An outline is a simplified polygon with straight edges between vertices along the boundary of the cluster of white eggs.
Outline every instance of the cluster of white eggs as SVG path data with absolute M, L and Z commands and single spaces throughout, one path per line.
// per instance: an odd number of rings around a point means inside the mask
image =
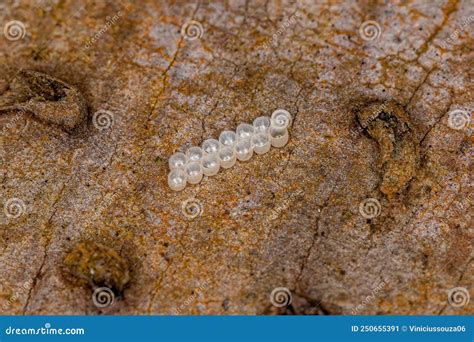
M 209 139 L 205 140 L 201 147 L 195 146 L 189 148 L 186 153 L 178 152 L 172 155 L 169 159 L 169 164 L 170 172 L 168 176 L 168 184 L 171 189 L 175 191 L 180 191 L 184 189 L 187 183 L 196 184 L 200 182 L 204 176 L 211 176 L 216 175 L 221 167 L 225 169 L 232 167 L 238 161 L 247 161 L 252 157 L 253 153 L 262 154 L 268 152 L 271 146 L 278 147 L 282 147 L 286 145 L 289 139 L 288 128 L 292 124 L 292 119 L 289 112 L 282 109 L 278 109 L 272 113 L 271 118 L 264 116 L 258 117 L 253 121 L 253 125 L 245 123 L 240 124 L 235 131 L 224 131 L 219 135 L 219 140 L 213 139 Z

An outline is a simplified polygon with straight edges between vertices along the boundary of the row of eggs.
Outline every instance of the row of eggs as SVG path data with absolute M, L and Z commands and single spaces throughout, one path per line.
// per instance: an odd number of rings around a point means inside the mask
M 178 152 L 172 155 L 169 159 L 169 164 L 170 172 L 168 176 L 168 184 L 171 189 L 175 191 L 180 191 L 184 189 L 187 183 L 196 184 L 200 182 L 204 175 L 209 176 L 216 175 L 221 167 L 225 169 L 232 167 L 237 161 L 248 161 L 252 156 L 254 151 L 257 154 L 263 154 L 269 151 L 270 147 L 282 147 L 286 145 L 289 139 L 288 128 L 292 124 L 292 119 L 290 113 L 283 109 L 278 109 L 272 113 L 272 117 L 263 116 L 259 117 L 254 120 L 252 125 L 245 123 L 238 125 L 236 132 L 232 131 L 224 131 L 219 135 L 219 140 L 213 139 L 209 139 L 205 140 L 201 147 L 195 146 L 189 148 L 186 153 Z

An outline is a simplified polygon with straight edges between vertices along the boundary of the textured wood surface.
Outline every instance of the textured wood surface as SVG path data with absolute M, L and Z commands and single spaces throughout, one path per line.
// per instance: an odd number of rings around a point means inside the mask
M 0 217 L 0 314 L 473 314 L 473 301 L 451 305 L 447 294 L 460 287 L 460 295 L 473 294 L 472 137 L 474 11 L 471 1 L 239 1 L 190 3 L 182 1 L 136 1 L 8 0 L 1 2 L 0 23 L 4 28 L 15 19 L 17 32 L 5 30 L 0 39 L 1 212 Z M 288 144 L 221 172 L 176 194 L 166 186 L 168 156 L 262 115 L 269 115 L 277 108 L 285 108 L 294 116 Z M 288 288 L 292 302 L 281 307 L 270 300 L 273 289 Z M 92 299 L 100 287 L 111 288 L 114 303 L 102 306 Z M 21 70 L 39 71 L 46 78 L 21 78 Z M 56 84 L 65 84 L 74 96 L 58 95 Z

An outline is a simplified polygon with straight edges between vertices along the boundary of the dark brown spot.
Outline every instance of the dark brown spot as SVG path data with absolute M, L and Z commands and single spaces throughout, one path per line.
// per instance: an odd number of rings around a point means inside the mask
M 10 84 L 8 90 L 0 98 L 0 114 L 10 112 L 23 112 L 31 115 L 36 119 L 46 124 L 56 126 L 65 131 L 70 132 L 82 123 L 86 121 L 87 117 L 87 110 L 86 103 L 82 95 L 75 87 L 71 86 L 60 80 L 43 73 L 32 71 L 24 70 L 19 72 Z
M 380 191 L 389 197 L 396 193 L 400 192 L 414 176 L 420 159 L 418 147 L 409 117 L 401 106 L 392 101 L 386 102 L 380 102 L 376 101 L 365 106 L 356 108 L 356 117 L 359 124 L 369 136 L 378 143 L 380 151 L 380 157 L 379 166 L 382 170 L 382 182 L 380 187 Z
M 64 260 L 64 268 L 67 279 L 84 286 L 89 286 L 92 288 L 105 286 L 113 290 L 119 294 L 123 291 L 130 279 L 129 265 L 126 260 L 121 257 L 116 251 L 106 246 L 90 241 L 85 241 L 77 244 L 66 256 Z

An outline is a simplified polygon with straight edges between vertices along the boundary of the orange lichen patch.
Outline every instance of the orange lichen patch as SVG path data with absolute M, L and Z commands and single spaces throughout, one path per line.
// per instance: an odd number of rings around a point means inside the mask
M 87 286 L 106 286 L 120 293 L 123 291 L 130 279 L 129 265 L 116 251 L 108 247 L 91 241 L 79 243 L 67 254 L 63 261 L 67 277 L 74 282 L 80 285 Z
M 380 187 L 380 191 L 390 197 L 396 193 L 400 192 L 415 174 L 419 159 L 418 145 L 415 140 L 411 123 L 408 116 L 400 105 L 392 101 L 388 102 L 374 102 L 362 108 L 357 108 L 357 119 L 361 127 L 368 133 L 370 137 L 377 141 L 380 149 L 380 159 L 379 166 L 383 171 L 382 183 Z

